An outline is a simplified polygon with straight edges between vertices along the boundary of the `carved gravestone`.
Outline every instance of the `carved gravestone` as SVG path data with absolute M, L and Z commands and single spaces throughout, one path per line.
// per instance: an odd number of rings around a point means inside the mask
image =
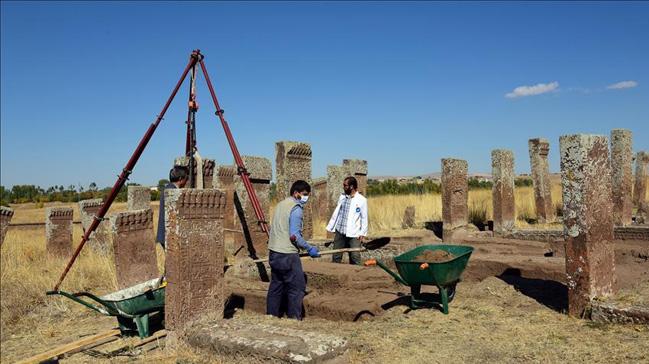
M 167 241 L 166 266 L 167 284 L 165 302 L 165 325 L 168 330 L 180 330 L 188 321 L 211 312 L 222 314 L 225 299 L 224 286 L 224 261 L 223 218 L 226 204 L 225 195 L 222 191 L 214 189 L 170 189 L 165 191 L 165 224 Z
M 61 258 L 68 258 L 72 255 L 73 223 L 73 209 L 65 207 L 54 207 L 46 209 L 46 250 L 49 255 L 55 256 Z
M 117 213 L 111 217 L 113 247 L 118 289 L 126 288 L 149 280 L 158 276 L 157 262 L 153 231 L 153 214 L 151 208 L 129 211 Z

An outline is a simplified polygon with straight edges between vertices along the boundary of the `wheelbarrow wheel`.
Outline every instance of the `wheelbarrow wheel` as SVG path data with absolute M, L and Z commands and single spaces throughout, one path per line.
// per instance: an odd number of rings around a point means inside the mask
M 448 302 L 450 303 L 454 298 L 455 295 L 457 282 L 456 282 L 451 285 L 447 287 Z

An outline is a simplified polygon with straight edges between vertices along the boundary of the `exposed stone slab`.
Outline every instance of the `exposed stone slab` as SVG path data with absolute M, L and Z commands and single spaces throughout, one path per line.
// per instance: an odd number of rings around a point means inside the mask
M 167 245 L 166 260 L 165 264 L 167 281 L 165 304 L 165 325 L 168 330 L 179 330 L 189 321 L 201 315 L 213 312 L 222 313 L 225 298 L 223 276 L 224 251 L 223 236 L 223 216 L 225 209 L 225 196 L 219 189 L 166 189 L 165 194 L 165 222 Z
M 231 320 L 216 320 L 196 322 L 186 329 L 186 340 L 190 345 L 218 353 L 249 355 L 261 359 L 294 363 L 322 363 L 342 355 L 347 350 L 348 342 L 346 338 L 323 333 L 249 321 L 243 322 L 236 319 Z
M 0 206 L 0 247 L 4 241 L 10 222 L 14 214 L 14 213 L 13 209 L 4 206 Z
M 597 297 L 605 297 L 612 294 L 616 282 L 615 265 L 612 194 L 611 187 L 611 174 L 607 136 L 576 134 L 560 136 L 560 144 L 564 223 L 564 230 L 566 237 L 566 268 L 570 315 L 581 317 L 590 301 Z
M 73 209 L 65 207 L 51 207 L 46 209 L 46 230 L 46 249 L 48 254 L 61 258 L 69 258 L 72 254 L 73 224 L 72 226 L 73 214 Z
M 642 324 L 649 325 L 649 306 L 644 305 L 635 305 L 626 307 L 620 304 L 609 302 L 592 301 L 590 304 L 590 317 L 592 321 L 607 323 L 632 324 Z
M 442 193 L 443 240 L 446 242 L 452 242 L 456 232 L 463 233 L 463 227 L 468 224 L 468 163 L 464 160 L 447 158 L 442 160 L 442 173 L 441 177 Z
M 497 149 L 492 151 L 491 155 L 492 161 L 492 171 L 493 181 L 492 196 L 493 210 L 494 232 L 497 235 L 502 235 L 514 229 L 516 217 L 515 212 L 514 181 L 515 177 L 514 170 L 514 153 L 510 150 Z
M 117 213 L 111 217 L 115 266 L 118 289 L 127 288 L 154 278 L 158 276 L 157 259 L 153 231 L 153 213 L 151 208 Z
M 542 223 L 553 221 L 555 217 L 555 213 L 551 196 L 551 183 L 549 173 L 548 156 L 550 147 L 548 141 L 543 138 L 535 138 L 529 140 L 528 144 L 530 157 L 531 171 L 533 182 L 537 218 Z
M 632 221 L 632 213 L 633 203 L 632 198 L 633 176 L 632 166 L 633 162 L 632 133 L 630 130 L 622 129 L 613 129 L 611 132 L 611 162 L 614 223 L 619 226 L 629 225 Z
M 128 186 L 127 197 L 127 209 L 130 211 L 147 209 L 151 208 L 150 204 L 151 200 L 151 195 L 150 188 L 142 186 Z

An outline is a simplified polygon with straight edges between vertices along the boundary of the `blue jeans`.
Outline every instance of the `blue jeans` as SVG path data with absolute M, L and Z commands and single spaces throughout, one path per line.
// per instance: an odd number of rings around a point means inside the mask
M 269 262 L 271 269 L 271 280 L 267 295 L 267 314 L 278 317 L 282 316 L 284 306 L 286 310 L 287 317 L 302 320 L 303 303 L 306 287 L 306 282 L 300 259 L 298 254 L 286 254 L 269 251 Z

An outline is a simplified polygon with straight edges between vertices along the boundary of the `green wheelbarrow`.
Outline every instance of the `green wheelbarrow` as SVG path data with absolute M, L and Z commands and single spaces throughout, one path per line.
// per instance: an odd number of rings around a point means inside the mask
M 473 247 L 458 245 L 423 245 L 393 258 L 398 272 L 393 271 L 380 261 L 372 259 L 365 262 L 366 266 L 377 265 L 388 273 L 398 282 L 411 288 L 410 309 L 429 307 L 434 303 L 421 293 L 421 285 L 432 285 L 438 287 L 443 313 L 448 315 L 448 304 L 454 297 L 456 287 L 473 251 Z M 448 258 L 436 259 L 426 259 L 427 252 L 441 251 Z
M 48 291 L 46 295 L 60 295 L 68 298 L 106 316 L 116 316 L 120 330 L 123 335 L 133 335 L 137 333 L 141 339 L 150 336 L 150 324 L 149 320 L 150 316 L 156 315 L 161 321 L 164 314 L 165 290 L 166 282 L 160 285 L 160 279 L 156 278 L 100 297 L 87 292 L 69 293 L 61 290 L 55 291 Z

